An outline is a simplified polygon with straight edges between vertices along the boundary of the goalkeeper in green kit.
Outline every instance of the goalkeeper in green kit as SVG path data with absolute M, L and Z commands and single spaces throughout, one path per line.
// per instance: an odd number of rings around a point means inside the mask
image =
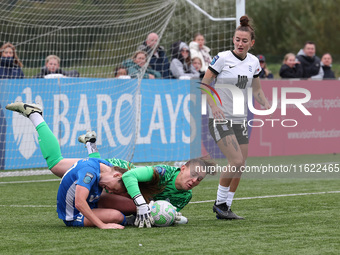
M 143 227 L 145 222 L 147 227 L 152 226 L 148 220 L 150 216 L 150 209 L 148 203 L 151 200 L 167 200 L 180 211 L 184 206 L 188 204 L 192 197 L 192 193 L 191 189 L 198 185 L 204 178 L 210 169 L 210 167 L 215 165 L 213 162 L 202 158 L 192 159 L 179 168 L 166 165 L 146 166 L 136 168 L 132 163 L 120 159 L 112 158 L 106 160 L 115 166 L 131 170 L 123 174 L 122 178 L 129 195 L 133 200 L 126 197 L 109 194 L 103 194 L 99 200 L 103 204 L 117 205 L 116 209 L 126 214 L 131 213 L 135 213 L 137 207 L 135 226 Z M 100 158 L 100 155 L 96 146 L 96 132 L 90 131 L 78 137 L 79 142 L 84 143 L 88 151 L 89 157 Z M 162 187 L 162 191 L 152 194 L 147 197 L 141 195 L 146 193 L 142 191 L 146 185 L 152 185 L 151 180 L 158 181 L 159 186 Z

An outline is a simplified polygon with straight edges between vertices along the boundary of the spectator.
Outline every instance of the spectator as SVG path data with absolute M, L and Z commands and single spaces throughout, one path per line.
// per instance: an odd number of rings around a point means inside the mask
M 123 66 L 119 66 L 115 68 L 114 75 L 115 78 L 126 79 L 132 78 L 128 75 L 127 69 Z
M 283 65 L 281 66 L 280 71 L 279 73 L 281 78 L 302 78 L 303 72 L 300 62 L 298 62 L 294 54 L 293 53 L 290 53 L 286 54 L 283 61 Z
M 14 45 L 10 43 L 4 43 L 0 49 L 1 58 L 0 69 L 0 79 L 13 79 L 24 78 L 24 74 L 22 70 L 23 65 L 19 59 L 16 53 L 16 51 Z
M 192 58 L 192 64 L 197 71 L 198 71 L 200 75 L 200 79 L 202 79 L 204 77 L 205 73 L 206 72 L 201 71 L 202 66 L 202 62 L 200 58 L 199 57 L 196 57 Z
M 316 49 L 315 43 L 311 41 L 307 41 L 304 46 L 304 48 L 299 51 L 297 55 L 297 58 L 301 64 L 303 71 L 303 78 L 320 79 L 322 79 L 324 74 L 321 64 L 320 58 L 319 58 L 315 55 Z
M 189 45 L 191 56 L 192 59 L 196 57 L 198 57 L 201 59 L 202 65 L 200 71 L 205 72 L 208 68 L 209 65 L 212 60 L 212 58 L 209 53 L 210 51 L 210 49 L 206 46 L 205 45 L 205 39 L 203 35 L 199 33 L 197 33 L 196 35 L 195 33 L 194 39 Z
M 122 65 L 128 70 L 128 75 L 132 78 L 138 78 L 138 74 L 142 73 L 142 68 L 145 66 L 147 58 L 147 53 L 144 51 L 138 51 L 133 55 L 132 59 L 128 59 L 124 61 Z M 149 67 L 147 67 L 145 71 L 144 75 L 142 78 L 146 79 L 150 79 L 161 78 L 161 74 L 157 71 L 154 70 Z
M 262 69 L 260 73 L 259 74 L 259 78 L 264 79 L 273 79 L 274 77 L 270 70 L 267 68 L 266 63 L 265 57 L 262 55 L 257 55 L 258 60 L 259 58 L 260 65 Z
M 183 77 L 192 78 L 199 78 L 200 74 L 199 73 L 194 67 L 191 62 L 191 60 L 189 48 L 187 44 L 183 42 L 179 41 L 173 44 L 172 43 L 171 52 L 172 58 L 170 66 L 170 69 L 172 73 L 175 78 L 185 78 Z
M 331 57 L 330 53 L 326 53 L 322 56 L 321 61 L 321 65 L 324 72 L 323 80 L 324 79 L 335 79 L 335 77 L 334 73 L 331 69 L 332 63 L 332 55 Z
M 165 52 L 164 47 L 160 46 L 159 45 L 159 38 L 157 34 L 155 33 L 150 33 L 147 37 L 146 41 L 141 45 L 138 48 L 138 50 L 142 50 L 148 53 L 148 56 L 151 57 L 149 64 L 149 65 L 152 69 L 157 71 L 161 73 L 162 78 L 168 79 L 171 78 L 170 69 L 170 64 Z
M 69 71 L 63 71 L 60 67 L 60 59 L 58 56 L 54 55 L 50 55 L 46 58 L 45 62 L 45 66 L 42 68 L 40 73 L 35 76 L 35 78 L 56 78 L 68 76 L 69 77 L 79 77 L 79 72 L 75 70 Z

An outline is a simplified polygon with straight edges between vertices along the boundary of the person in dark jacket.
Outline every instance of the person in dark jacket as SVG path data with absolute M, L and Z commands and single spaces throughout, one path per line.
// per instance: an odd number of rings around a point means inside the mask
M 270 70 L 267 68 L 265 56 L 263 55 L 257 55 L 258 60 L 259 58 L 260 65 L 262 69 L 260 73 L 259 74 L 259 78 L 262 79 L 273 79 L 274 77 Z
M 280 71 L 279 73 L 281 78 L 302 78 L 303 72 L 300 62 L 297 61 L 296 58 L 295 54 L 291 53 L 287 53 L 289 54 L 286 54 L 283 61 L 283 65 L 281 66 Z
M 334 73 L 331 69 L 332 63 L 332 55 L 331 57 L 330 53 L 326 53 L 322 56 L 321 61 L 321 65 L 323 69 L 324 73 L 323 79 L 334 79 L 336 78 Z
M 315 55 L 316 51 L 316 47 L 314 42 L 310 41 L 309 41 L 305 43 L 304 48 L 299 51 L 297 55 L 297 59 L 301 64 L 303 71 L 303 78 L 319 79 L 323 79 L 324 72 L 321 66 L 321 63 L 320 58 Z
M 149 67 L 156 71 L 160 72 L 162 77 L 163 78 L 167 79 L 171 78 L 170 68 L 170 64 L 163 46 L 159 46 L 159 38 L 157 34 L 155 33 L 150 33 L 147 38 L 145 42 L 141 45 L 139 46 L 137 50 L 142 50 L 148 53 L 149 57 L 151 57 L 149 64 Z
M 10 43 L 4 43 L 0 49 L 1 60 L 0 65 L 0 79 L 13 79 L 24 78 L 24 74 L 22 70 L 23 65 L 19 59 L 16 53 L 16 51 L 14 45 Z

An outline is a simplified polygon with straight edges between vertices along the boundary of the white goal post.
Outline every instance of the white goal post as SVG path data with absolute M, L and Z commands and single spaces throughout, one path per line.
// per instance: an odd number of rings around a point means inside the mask
M 27 169 L 47 166 L 39 149 L 37 133 L 27 119 L 5 110 L 5 104 L 15 101 L 35 102 L 43 105 L 45 120 L 59 141 L 64 157 L 86 157 L 87 153 L 83 145 L 77 142 L 77 137 L 91 129 L 96 131 L 98 148 L 104 158 L 115 157 L 138 162 L 186 161 L 190 156 L 200 154 L 200 147 L 195 153 L 191 153 L 193 139 L 197 138 L 195 145 L 200 145 L 202 133 L 199 128 L 193 137 L 191 105 L 200 102 L 189 95 L 194 85 L 193 81 L 168 78 L 146 79 L 146 65 L 138 70 L 131 79 L 121 79 L 115 78 L 117 68 L 125 64 L 145 41 L 149 33 L 156 33 L 159 38 L 159 43 L 171 63 L 171 46 L 174 42 L 182 41 L 189 45 L 196 33 L 202 34 L 212 57 L 221 51 L 232 48 L 232 36 L 240 15 L 244 14 L 245 0 L 217 0 L 213 1 L 195 0 L 129 0 L 120 1 L 102 0 L 44 0 L 40 1 L 28 0 L 2 1 L 2 7 L 0 11 L 0 31 L 1 45 L 10 42 L 15 48 L 15 52 L 23 67 L 14 61 L 10 65 L 2 58 L 2 71 L 11 72 L 11 77 L 3 76 L 0 80 L 0 136 L 0 170 Z M 51 75 L 47 74 L 46 57 L 50 55 L 58 56 L 60 73 Z M 21 69 L 24 77 L 17 76 L 11 71 Z M 146 59 L 147 64 L 152 60 L 149 54 Z

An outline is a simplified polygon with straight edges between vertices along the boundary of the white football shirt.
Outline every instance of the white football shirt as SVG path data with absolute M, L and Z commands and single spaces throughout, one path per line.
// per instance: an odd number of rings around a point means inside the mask
M 226 119 L 231 120 L 235 123 L 242 123 L 247 117 L 248 103 L 248 88 L 252 86 L 252 79 L 258 77 L 261 70 L 260 64 L 258 58 L 248 52 L 244 59 L 240 58 L 230 50 L 222 52 L 218 53 L 213 59 L 209 66 L 209 68 L 213 73 L 217 75 L 215 84 L 215 88 L 221 99 L 222 105 L 219 102 L 217 95 L 214 95 L 218 107 L 222 109 L 225 115 Z M 230 89 L 226 88 L 226 85 L 231 86 L 233 91 L 243 94 L 245 100 L 238 100 L 244 105 L 244 112 L 234 115 L 233 102 L 235 98 Z M 209 106 L 209 117 L 213 119 L 213 115 Z M 242 107 L 239 103 L 237 107 Z M 238 95 L 237 99 L 241 99 Z

